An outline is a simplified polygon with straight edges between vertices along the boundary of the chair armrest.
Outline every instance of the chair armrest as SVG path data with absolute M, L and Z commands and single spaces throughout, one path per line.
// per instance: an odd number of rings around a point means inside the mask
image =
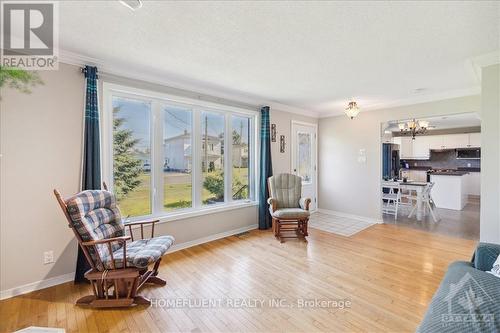
M 159 219 L 154 219 L 156 220 L 151 220 L 137 221 L 133 221 L 125 222 L 124 225 L 127 226 L 139 225 L 146 224 L 152 224 L 156 223 L 160 221 Z
M 123 254 L 123 269 L 127 268 L 126 259 L 127 258 L 126 251 L 126 247 L 125 245 L 126 241 L 132 238 L 129 236 L 122 236 L 116 237 L 111 238 L 92 241 L 84 242 L 81 244 L 84 246 L 95 246 L 99 244 L 106 244 L 108 248 L 109 253 L 111 260 L 112 269 L 116 269 L 115 260 L 113 256 L 113 252 L 111 244 L 113 242 L 118 242 L 123 244 L 122 248 Z M 104 267 L 103 259 L 100 255 L 98 249 L 95 249 L 100 264 Z
M 500 244 L 484 243 L 479 243 L 473 256 L 472 261 L 475 268 L 484 271 L 490 271 L 492 268 L 495 261 L 498 257 L 500 253 Z
M 274 212 L 277 208 L 277 200 L 273 198 L 268 198 L 267 202 L 269 205 L 271 209 L 271 212 Z
M 139 225 L 140 225 L 141 233 L 141 239 L 144 239 L 144 225 L 150 224 L 152 225 L 151 234 L 151 238 L 155 237 L 154 236 L 154 234 L 155 224 L 160 221 L 158 220 L 160 219 L 154 219 L 156 220 L 151 220 L 133 221 L 124 223 L 124 226 L 129 228 L 129 233 L 132 238 L 132 242 L 134 239 L 132 231 L 132 226 Z
M 92 241 L 82 242 L 82 245 L 85 246 L 91 246 L 99 244 L 109 243 L 114 242 L 125 243 L 126 241 L 131 239 L 131 237 L 129 236 L 119 236 L 121 237 L 116 237 L 104 239 L 96 240 Z
M 309 198 L 300 198 L 299 202 L 300 208 L 304 210 L 309 211 L 309 207 L 311 202 L 311 199 Z

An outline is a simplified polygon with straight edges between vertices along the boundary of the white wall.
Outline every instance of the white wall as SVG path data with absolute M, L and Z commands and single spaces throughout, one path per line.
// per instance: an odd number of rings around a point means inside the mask
M 270 114 L 270 122 L 276 124 L 276 142 L 271 142 L 271 151 L 273 166 L 273 174 L 284 173 L 291 173 L 291 129 L 292 121 L 298 121 L 317 124 L 319 120 L 316 118 L 308 117 L 297 114 L 271 109 Z M 284 135 L 286 144 L 284 153 L 280 153 L 280 135 Z
M 471 96 L 374 111 L 361 112 L 355 119 L 351 120 L 344 115 L 335 117 L 320 119 L 319 124 L 319 195 L 319 208 L 351 214 L 371 219 L 380 220 L 380 199 L 381 163 L 381 123 L 386 121 L 402 119 L 413 117 L 423 117 L 470 112 L 480 112 L 480 96 Z M 366 149 L 366 163 L 358 163 L 358 154 L 360 149 Z
M 482 91 L 481 106 L 482 110 L 481 139 L 482 156 L 481 167 L 481 217 L 480 240 L 486 242 L 491 242 L 500 244 L 500 168 L 500 87 L 499 79 L 500 75 L 500 64 L 482 68 Z

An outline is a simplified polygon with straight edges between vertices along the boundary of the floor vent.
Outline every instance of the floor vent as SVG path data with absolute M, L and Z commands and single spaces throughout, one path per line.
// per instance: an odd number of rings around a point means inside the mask
M 248 237 L 251 234 L 247 231 L 233 235 L 240 238 Z

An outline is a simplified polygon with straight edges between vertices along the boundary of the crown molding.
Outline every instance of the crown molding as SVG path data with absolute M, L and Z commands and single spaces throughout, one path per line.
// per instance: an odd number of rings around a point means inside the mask
M 204 94 L 207 97 L 219 99 L 223 99 L 229 102 L 245 104 L 246 107 L 257 109 L 265 105 L 269 106 L 273 110 L 282 111 L 314 118 L 318 118 L 319 114 L 313 111 L 309 111 L 301 108 L 278 102 L 270 101 L 260 97 L 236 92 L 224 91 L 224 89 L 216 89 L 172 79 L 167 76 L 160 74 L 135 70 L 130 66 L 115 65 L 100 59 L 79 54 L 60 49 L 59 54 L 59 62 L 71 65 L 78 66 L 90 65 L 99 67 L 99 72 L 105 76 L 109 75 L 142 81 L 184 91 L 191 94 L 198 94 L 201 100 Z
M 381 103 L 363 106 L 360 106 L 361 110 L 360 114 L 361 113 L 365 112 L 406 106 L 425 103 L 449 99 L 461 97 L 471 96 L 478 95 L 482 92 L 479 86 L 466 89 L 454 90 L 439 93 L 429 94 L 425 94 L 405 99 L 402 99 L 387 103 Z M 335 110 L 333 111 L 320 113 L 319 118 L 324 118 L 337 116 L 344 115 L 343 110 Z
M 466 62 L 466 67 L 473 75 L 476 80 L 477 84 L 481 85 L 481 76 L 482 68 L 486 67 L 500 63 L 500 49 L 492 52 L 468 59 Z

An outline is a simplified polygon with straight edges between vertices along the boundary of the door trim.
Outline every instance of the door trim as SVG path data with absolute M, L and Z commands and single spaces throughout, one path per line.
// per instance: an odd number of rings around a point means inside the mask
M 315 161 L 314 159 L 315 167 L 314 173 L 315 179 L 315 196 L 316 200 L 315 205 L 315 209 L 310 212 L 318 211 L 319 207 L 318 206 L 319 201 L 318 198 L 318 185 L 319 181 L 318 176 L 318 123 L 312 123 L 295 120 L 292 119 L 291 122 L 290 132 L 291 146 L 292 147 L 290 155 L 290 173 L 292 173 L 295 154 L 294 144 L 295 140 L 293 131 L 294 125 L 298 125 L 314 127 L 315 131 L 315 136 L 314 140 L 315 146 Z

